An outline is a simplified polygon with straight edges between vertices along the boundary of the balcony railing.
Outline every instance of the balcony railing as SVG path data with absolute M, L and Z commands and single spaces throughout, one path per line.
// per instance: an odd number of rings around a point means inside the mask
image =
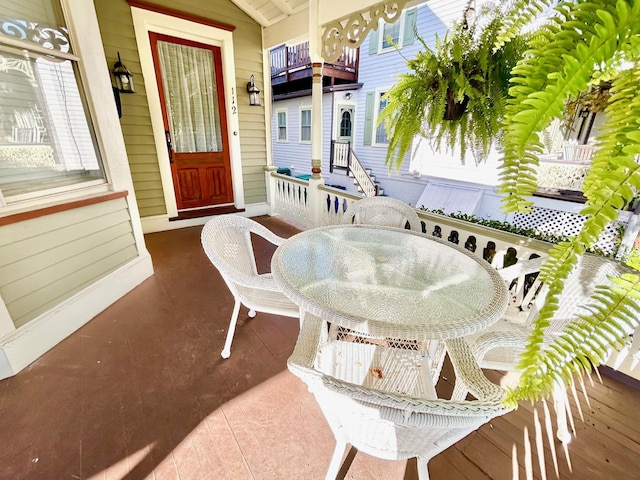
M 279 84 L 312 76 L 311 65 L 311 60 L 308 41 L 300 44 L 290 46 L 282 45 L 271 50 L 270 54 L 271 68 L 271 77 L 273 85 Z M 328 77 L 338 78 L 349 81 L 357 81 L 358 76 L 359 54 L 359 49 L 353 49 L 345 47 L 341 56 L 335 61 L 331 63 L 325 63 L 323 67 L 323 76 Z

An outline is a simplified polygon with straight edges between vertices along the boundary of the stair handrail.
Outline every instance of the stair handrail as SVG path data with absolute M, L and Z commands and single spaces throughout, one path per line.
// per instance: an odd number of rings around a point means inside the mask
M 371 197 L 379 195 L 379 185 L 374 182 L 374 181 L 363 166 L 352 149 L 350 149 L 350 162 L 349 167 L 358 185 L 366 197 Z

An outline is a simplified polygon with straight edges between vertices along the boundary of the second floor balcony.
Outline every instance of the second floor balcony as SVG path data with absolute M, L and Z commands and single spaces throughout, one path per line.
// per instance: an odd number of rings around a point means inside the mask
M 271 80 L 274 95 L 289 93 L 311 88 L 312 70 L 312 64 L 309 52 L 309 43 L 305 42 L 297 45 L 282 45 L 270 50 Z M 359 49 L 345 48 L 342 55 L 333 63 L 324 63 L 323 70 L 323 86 L 341 84 L 356 83 L 358 79 Z

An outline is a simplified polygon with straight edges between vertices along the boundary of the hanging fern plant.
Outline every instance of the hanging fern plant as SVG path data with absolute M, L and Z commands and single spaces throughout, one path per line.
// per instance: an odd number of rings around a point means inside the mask
M 401 166 L 416 134 L 432 140 L 435 148 L 460 149 L 463 164 L 467 151 L 471 151 L 478 162 L 487 156 L 492 145 L 501 139 L 501 123 L 507 103 L 510 71 L 522 57 L 526 44 L 524 35 L 516 35 L 499 48 L 494 49 L 499 32 L 503 31 L 504 8 L 485 9 L 474 19 L 470 18 L 473 10 L 467 7 L 461 22 L 457 24 L 442 38 L 436 37 L 434 48 L 429 47 L 423 38 L 418 37 L 423 47 L 416 57 L 407 62 L 410 72 L 400 75 L 398 82 L 388 92 L 388 104 L 379 117 L 379 123 L 384 122 L 389 135 L 389 147 L 385 161 L 390 168 Z
M 564 282 L 581 255 L 596 242 L 607 223 L 617 218 L 618 212 L 632 201 L 640 186 L 640 0 L 567 0 L 555 6 L 553 19 L 542 26 L 531 43 L 527 54 L 512 71 L 510 99 L 506 110 L 500 192 L 505 195 L 504 206 L 506 211 L 527 211 L 533 205 L 529 197 L 538 186 L 535 173 L 539 155 L 544 149 L 539 135 L 554 118 L 562 118 L 566 103 L 579 98 L 582 93 L 603 82 L 611 82 L 610 95 L 604 101 L 605 122 L 596 140 L 597 149 L 586 177 L 583 190 L 586 201 L 582 214 L 587 216 L 583 228 L 575 237 L 552 248 L 549 259 L 542 269 L 542 280 L 549 286 L 549 293 L 536 321 L 520 364 L 522 371 L 519 387 L 511 394 L 511 401 L 527 398 L 534 400 L 549 393 L 554 381 L 567 381 L 574 372 L 589 370 L 605 361 L 607 352 L 625 343 L 629 333 L 640 324 L 640 277 L 630 273 L 614 280 L 615 288 L 599 287 L 588 310 L 592 313 L 578 319 L 552 345 L 544 346 L 544 333 L 557 308 Z M 507 27 L 496 46 L 509 41 L 512 35 L 550 2 L 546 0 L 520 0 L 505 21 Z

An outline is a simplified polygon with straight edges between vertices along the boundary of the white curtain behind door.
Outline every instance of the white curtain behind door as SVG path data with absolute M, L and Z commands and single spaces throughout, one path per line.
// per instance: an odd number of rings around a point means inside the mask
M 216 84 L 215 79 L 215 66 L 213 60 L 213 53 L 209 50 L 162 41 L 157 41 L 165 98 L 173 142 L 173 147 L 176 152 L 218 152 L 222 149 Z

